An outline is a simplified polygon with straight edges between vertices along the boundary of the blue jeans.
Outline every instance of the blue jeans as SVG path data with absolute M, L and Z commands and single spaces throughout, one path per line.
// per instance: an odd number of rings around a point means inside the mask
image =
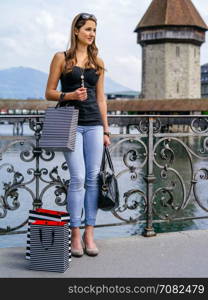
M 75 149 L 74 151 L 63 152 L 70 172 L 70 181 L 67 193 L 67 209 L 70 214 L 70 227 L 79 227 L 81 224 L 81 216 L 83 205 L 85 212 L 85 225 L 95 225 L 97 211 L 98 193 L 98 174 L 99 174 L 103 150 L 103 125 L 96 125 L 94 126 L 78 126 L 77 131 Z

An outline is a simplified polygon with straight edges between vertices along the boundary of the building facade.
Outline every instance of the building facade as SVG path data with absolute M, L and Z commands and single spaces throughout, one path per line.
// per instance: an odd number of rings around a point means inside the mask
M 201 66 L 201 97 L 204 98 L 208 98 L 208 63 L 207 63 Z

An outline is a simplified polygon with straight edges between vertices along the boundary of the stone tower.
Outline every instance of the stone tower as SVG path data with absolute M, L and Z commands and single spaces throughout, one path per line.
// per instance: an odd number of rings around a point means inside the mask
M 134 31 L 137 33 L 137 41 L 142 47 L 142 98 L 151 99 L 186 98 L 201 98 L 200 83 L 200 46 L 205 40 L 205 33 L 208 28 L 207 26 L 190 0 L 153 0 L 146 12 Z

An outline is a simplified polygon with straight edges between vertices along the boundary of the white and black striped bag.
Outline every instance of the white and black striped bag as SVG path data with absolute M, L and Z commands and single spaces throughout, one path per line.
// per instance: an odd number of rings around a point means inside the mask
M 30 227 L 31 223 L 37 220 L 48 220 L 60 222 L 63 221 L 68 222 L 69 225 L 70 226 L 70 217 L 69 213 L 61 211 L 57 211 L 39 208 L 35 210 L 29 210 L 28 226 L 27 231 L 26 251 L 26 255 L 25 257 L 26 259 L 30 259 Z M 69 247 L 68 245 L 69 251 L 69 261 L 71 261 L 71 231 L 69 226 L 68 234 L 69 234 Z
M 37 220 L 31 224 L 30 229 L 31 242 L 30 246 L 31 252 L 29 269 L 34 270 L 44 271 L 61 272 L 65 272 L 69 267 L 68 253 L 69 235 L 68 236 L 69 227 L 67 222 L 59 222 L 51 221 Z
M 66 106 L 62 107 L 50 107 L 46 110 L 44 119 L 43 124 L 43 128 L 41 137 L 39 142 L 39 146 L 47 150 L 58 151 L 70 151 L 68 150 L 74 151 L 76 138 L 76 134 L 78 121 L 79 110 L 74 108 L 74 106 Z

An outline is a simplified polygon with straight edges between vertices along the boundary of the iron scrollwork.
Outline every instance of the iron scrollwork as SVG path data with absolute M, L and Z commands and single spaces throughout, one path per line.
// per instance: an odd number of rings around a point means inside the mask
M 208 213 L 208 201 L 206 195 L 200 195 L 200 185 L 208 183 L 208 117 L 198 117 L 192 116 L 184 117 L 184 121 L 176 116 L 154 116 L 140 115 L 136 123 L 132 128 L 138 130 L 134 136 L 129 133 L 124 136 L 115 135 L 116 141 L 110 147 L 111 153 L 119 163 L 115 168 L 120 190 L 120 206 L 111 213 L 118 219 L 128 223 L 134 223 L 146 220 L 146 235 L 151 237 L 154 233 L 154 221 L 159 220 L 171 222 L 186 212 L 188 206 L 195 206 Z M 9 174 L 7 182 L 4 178 L 3 187 L 4 194 L 0 195 L 0 219 L 6 218 L 8 211 L 15 211 L 21 207 L 21 201 L 19 195 L 20 188 L 29 194 L 33 208 L 43 206 L 48 190 L 53 196 L 53 203 L 59 206 L 66 206 L 66 197 L 70 179 L 61 178 L 60 172 L 68 170 L 65 162 L 58 166 L 52 166 L 50 170 L 41 163 L 53 162 L 56 154 L 51 151 L 46 151 L 38 146 L 42 128 L 42 121 L 38 116 L 29 120 L 30 129 L 34 132 L 34 137 L 30 139 L 21 138 L 4 145 L 0 150 L 0 157 L 2 162 L 3 153 L 13 146 L 18 145 L 24 146 L 25 149 L 20 151 L 19 157 L 21 162 L 28 165 L 27 171 L 25 168 L 16 170 L 15 163 L 10 162 L 0 165 L 0 172 L 4 169 Z M 189 127 L 187 132 L 175 132 L 174 124 L 184 124 Z M 25 225 L 28 220 L 24 220 L 21 224 L 15 227 L 0 228 L 0 231 L 5 232 L 13 231 Z M 188 138 L 197 138 L 197 149 L 192 149 L 188 142 Z M 171 130 L 167 131 L 170 125 L 173 126 Z M 201 162 L 198 166 L 195 161 Z
M 16 145 L 24 146 L 27 148 L 19 153 L 20 160 L 26 163 L 35 162 L 35 168 L 27 168 L 27 175 L 31 176 L 26 182 L 24 174 L 20 170 L 16 171 L 14 165 L 8 163 L 0 165 L 0 170 L 6 167 L 7 168 L 7 172 L 13 175 L 12 181 L 7 182 L 3 182 L 4 195 L 0 195 L 0 219 L 5 218 L 8 210 L 17 210 L 20 206 L 19 193 L 19 189 L 23 189 L 29 193 L 32 201 L 31 201 L 33 208 L 41 207 L 42 205 L 45 192 L 51 187 L 55 187 L 54 195 L 55 195 L 54 201 L 58 206 L 62 206 L 66 205 L 66 194 L 69 180 L 62 179 L 58 174 L 58 166 L 51 168 L 53 169 L 49 172 L 48 168 L 40 168 L 40 160 L 47 162 L 52 161 L 55 156 L 55 153 L 51 151 L 46 151 L 38 146 L 42 128 L 42 123 L 38 118 L 35 120 L 30 120 L 29 123 L 30 128 L 34 131 L 35 142 L 23 138 L 20 140 L 13 141 L 8 144 L 4 145 L 0 151 L 2 153 L 6 152 L 10 147 Z M 23 226 L 28 222 L 25 219 L 22 223 L 14 227 L 0 228 L 0 232 L 6 232 L 13 231 Z M 63 171 L 67 170 L 66 161 L 60 166 Z M 47 184 L 40 192 L 40 184 L 41 182 Z M 35 190 L 28 185 L 35 183 Z M 49 176 L 49 181 L 43 177 L 47 175 Z M 63 193 L 65 197 L 63 201 L 62 197 Z M 12 198 L 12 202 L 8 200 Z
M 123 176 L 127 176 L 132 183 L 137 181 L 141 178 L 143 178 L 141 171 L 145 166 L 147 162 L 147 148 L 145 143 L 139 138 L 126 137 L 120 140 L 111 147 L 111 154 L 117 153 L 117 149 L 124 149 L 118 153 L 123 157 L 118 161 L 123 161 L 124 168 L 118 171 L 116 175 L 118 182 L 121 182 Z M 112 211 L 113 215 L 117 218 L 128 223 L 134 223 L 141 219 L 145 218 L 147 203 L 145 192 L 140 189 L 136 189 L 132 188 L 126 186 L 127 191 L 120 193 L 120 204 L 117 209 Z M 121 192 L 122 190 L 121 186 L 120 188 Z M 131 183 L 128 184 L 131 185 Z
M 199 195 L 197 192 L 197 184 L 203 180 L 208 180 L 208 173 L 207 168 L 196 169 L 194 160 L 207 161 L 207 156 L 202 156 L 201 153 L 204 154 L 206 149 L 207 140 L 206 136 L 201 148 L 198 150 L 199 154 L 191 149 L 184 141 L 180 140 L 180 133 L 178 137 L 163 137 L 157 141 L 154 147 L 154 163 L 156 167 L 160 169 L 160 178 L 163 179 L 163 183 L 167 182 L 167 186 L 156 189 L 153 196 L 153 213 L 161 219 L 172 220 L 185 210 L 185 208 L 192 203 L 194 198 L 196 201 L 203 210 L 207 211 L 207 207 L 205 207 L 199 199 Z M 203 122 L 195 118 L 191 122 L 190 127 L 198 136 L 200 138 L 199 133 L 203 134 L 207 132 L 207 118 Z M 190 163 L 187 165 L 176 165 L 177 157 L 181 155 L 182 153 L 183 157 L 187 158 L 183 160 Z M 184 179 L 185 171 L 189 174 L 189 183 L 187 184 Z M 158 162 L 159 157 L 166 163 Z M 181 148 L 181 154 L 176 150 Z M 201 135 L 201 140 L 205 137 Z M 159 153 L 157 150 L 161 146 Z M 175 176 L 171 176 L 171 172 Z M 176 147 L 176 144 L 180 146 Z M 168 178 L 170 179 L 168 184 Z

